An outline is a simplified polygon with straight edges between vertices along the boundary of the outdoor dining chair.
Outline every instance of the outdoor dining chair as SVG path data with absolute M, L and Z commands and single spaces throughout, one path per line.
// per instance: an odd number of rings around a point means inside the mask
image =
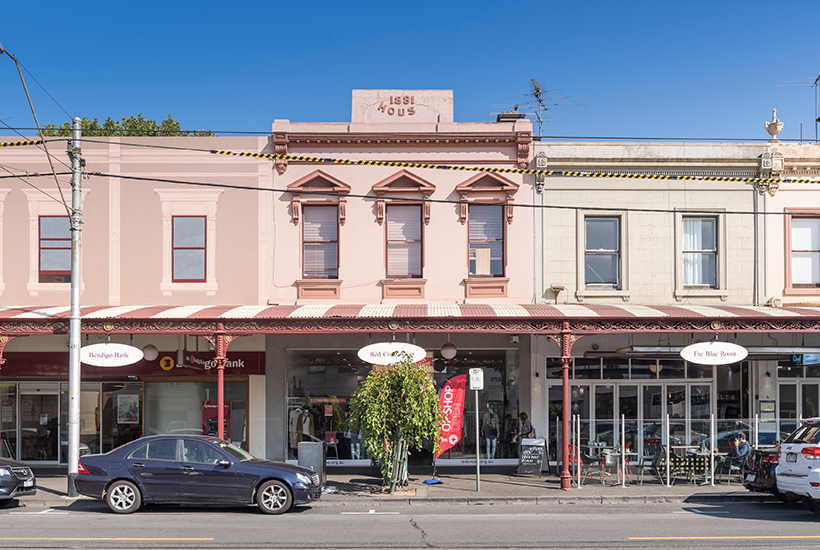
M 658 479 L 659 483 L 663 484 L 663 477 L 661 471 L 661 463 L 665 456 L 665 452 L 660 445 L 656 453 L 650 456 L 643 456 L 640 463 L 633 466 L 639 471 L 640 485 L 643 484 L 644 473 L 648 471 L 650 475 L 654 476 Z

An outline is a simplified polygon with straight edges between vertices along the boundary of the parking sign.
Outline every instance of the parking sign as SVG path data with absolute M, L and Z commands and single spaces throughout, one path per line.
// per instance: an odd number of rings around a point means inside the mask
M 470 390 L 484 390 L 484 384 L 483 369 L 479 368 L 470 368 L 469 371 Z

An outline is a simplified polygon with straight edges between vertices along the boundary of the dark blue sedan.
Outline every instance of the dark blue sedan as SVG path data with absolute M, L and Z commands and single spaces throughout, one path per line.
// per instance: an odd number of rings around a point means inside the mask
M 78 493 L 96 498 L 104 499 L 113 512 L 124 514 L 135 512 L 144 503 L 245 504 L 255 503 L 266 514 L 283 514 L 295 504 L 307 504 L 320 498 L 322 491 L 318 474 L 299 466 L 259 459 L 231 443 L 215 437 L 187 435 L 162 435 L 145 437 L 125 444 L 105 454 L 86 455 L 81 458 L 75 483 Z

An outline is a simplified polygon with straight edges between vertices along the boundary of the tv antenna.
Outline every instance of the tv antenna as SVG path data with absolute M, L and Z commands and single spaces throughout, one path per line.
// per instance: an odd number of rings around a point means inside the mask
M 815 77 L 805 77 L 795 81 L 785 81 L 777 84 L 778 87 L 809 87 L 814 88 L 815 102 L 815 112 L 814 116 L 815 122 L 815 142 L 818 142 L 818 123 L 820 123 L 820 119 L 818 116 L 818 85 L 820 82 L 820 73 Z
M 542 134 L 542 127 L 545 122 L 552 122 L 553 118 L 547 115 L 548 111 L 565 108 L 579 106 L 583 104 L 569 104 L 559 103 L 560 100 L 568 99 L 571 96 L 559 96 L 558 94 L 564 93 L 564 89 L 557 89 L 545 90 L 537 79 L 530 79 L 530 83 L 531 93 L 506 98 L 515 101 L 512 105 L 514 112 L 519 112 L 519 107 L 525 113 L 532 115 L 536 120 L 538 124 L 538 132 L 539 138 Z M 493 107 L 506 107 L 494 105 Z

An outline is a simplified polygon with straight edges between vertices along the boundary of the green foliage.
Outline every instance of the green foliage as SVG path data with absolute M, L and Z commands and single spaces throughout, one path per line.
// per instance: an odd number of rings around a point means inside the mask
M 213 132 L 206 130 L 182 130 L 179 123 L 169 115 L 166 119 L 159 123 L 145 118 L 141 113 L 136 116 L 124 117 L 120 123 L 108 117 L 104 123 L 100 124 L 97 119 L 90 119 L 83 117 L 81 124 L 84 136 L 92 137 L 101 136 L 213 136 Z M 57 128 L 53 124 L 43 127 L 43 136 L 72 136 L 72 122 L 65 122 Z
M 432 440 L 438 451 L 438 428 L 444 417 L 440 410 L 438 396 L 432 379 L 427 368 L 415 365 L 404 352 L 392 366 L 376 366 L 350 397 L 351 422 L 361 425 L 363 435 L 362 444 L 380 464 L 383 477 L 388 476 L 393 445 L 401 439 L 405 440 L 410 448 L 421 449 L 424 440 Z

